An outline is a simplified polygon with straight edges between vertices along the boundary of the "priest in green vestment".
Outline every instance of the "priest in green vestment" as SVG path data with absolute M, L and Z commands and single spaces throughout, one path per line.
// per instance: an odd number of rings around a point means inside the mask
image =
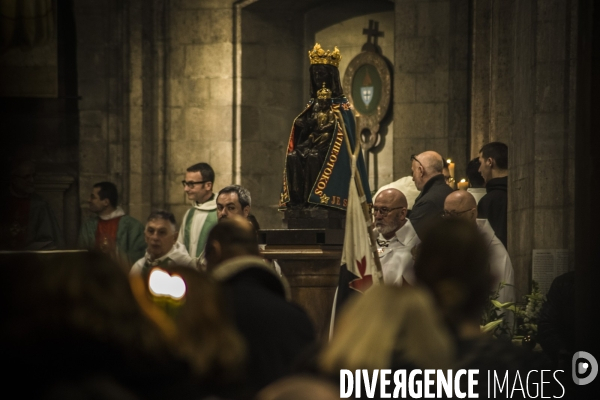
M 214 171 L 210 165 L 206 163 L 198 163 L 188 168 L 186 173 L 185 180 L 181 182 L 188 199 L 192 202 L 193 206 L 184 214 L 177 241 L 184 245 L 191 257 L 202 257 L 209 231 L 217 224 L 217 210 L 216 197 L 213 191 L 213 184 L 215 177 Z
M 96 215 L 85 221 L 82 226 L 79 236 L 79 247 L 83 249 L 93 249 L 104 253 L 130 266 L 145 254 L 146 246 L 144 235 L 144 225 L 136 219 L 126 214 L 118 204 L 118 193 L 115 185 L 110 182 L 101 182 L 94 185 L 88 202 L 90 210 Z

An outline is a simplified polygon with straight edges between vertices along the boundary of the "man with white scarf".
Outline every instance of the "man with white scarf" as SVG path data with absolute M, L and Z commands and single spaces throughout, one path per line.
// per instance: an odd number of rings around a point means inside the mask
M 118 192 L 116 186 L 111 182 L 99 182 L 94 185 L 88 201 L 90 211 L 96 214 L 84 222 L 80 230 L 78 247 L 83 249 L 96 250 L 107 254 L 117 261 L 122 261 L 128 265 L 143 256 L 146 246 L 144 239 L 144 225 L 136 219 L 126 214 L 118 204 Z
M 210 165 L 206 163 L 199 163 L 188 167 L 185 178 L 182 182 L 183 187 L 188 199 L 192 202 L 193 207 L 188 210 L 185 214 L 179 232 L 178 241 L 185 246 L 191 257 L 203 257 L 203 254 L 208 234 L 218 221 L 217 214 L 216 196 L 213 192 L 213 185 L 215 177 L 214 171 Z
M 500 240 L 495 234 L 490 224 L 487 219 L 481 219 L 477 218 L 477 203 L 472 194 L 464 190 L 457 190 L 447 196 L 444 205 L 444 217 L 463 218 L 476 225 L 488 246 L 489 256 L 489 267 L 494 279 L 492 290 L 499 288 L 498 296 L 497 300 L 501 303 L 512 302 L 516 301 L 514 290 L 514 270 L 508 252 Z M 499 287 L 500 283 L 507 284 Z
M 373 212 L 375 230 L 378 235 L 377 241 L 384 281 L 385 284 L 391 284 L 400 286 L 404 283 L 414 284 L 414 272 L 413 268 L 414 262 L 411 252 L 412 248 L 421 243 L 410 221 L 406 218 L 407 210 L 407 200 L 402 192 L 392 187 L 379 193 L 374 201 Z
M 174 215 L 167 211 L 160 210 L 152 212 L 148 218 L 144 232 L 145 241 L 147 244 L 146 254 L 133 265 L 130 274 L 149 273 L 153 267 L 166 267 L 171 265 L 184 266 L 196 268 L 197 263 L 197 259 L 190 257 L 184 245 L 178 242 L 178 232 L 176 228 L 176 223 Z

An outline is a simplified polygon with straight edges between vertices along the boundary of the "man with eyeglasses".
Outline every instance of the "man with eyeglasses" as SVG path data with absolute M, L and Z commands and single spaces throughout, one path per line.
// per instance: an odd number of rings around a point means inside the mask
M 206 163 L 199 163 L 189 167 L 186 173 L 185 180 L 181 182 L 188 199 L 192 202 L 193 207 L 188 210 L 184 215 L 177 240 L 185 246 L 189 254 L 193 257 L 201 257 L 203 254 L 208 234 L 218 221 L 216 200 L 213 191 L 214 175 L 214 171 L 210 165 Z
M 511 261 L 506 249 L 495 233 L 487 219 L 477 219 L 477 203 L 474 197 L 468 192 L 464 190 L 457 190 L 446 197 L 444 204 L 444 210 L 443 214 L 444 218 L 459 218 L 464 219 L 475 225 L 488 246 L 490 271 L 494 277 L 493 289 L 496 290 L 501 282 L 511 286 L 504 286 L 499 289 L 497 300 L 502 303 L 515 301 L 514 288 L 514 272 Z
M 446 183 L 443 173 L 444 162 L 440 154 L 434 151 L 427 151 L 417 155 L 411 155 L 411 165 L 413 180 L 417 188 L 421 193 L 417 198 L 409 216 L 412 224 L 418 235 L 422 236 L 426 227 L 432 220 L 442 215 L 445 197 L 454 190 Z
M 406 218 L 407 210 L 407 199 L 401 191 L 391 188 L 383 191 L 376 197 L 372 211 L 376 232 L 379 236 L 377 240 L 384 281 L 385 284 L 401 285 L 405 282 L 414 284 L 413 258 L 411 252 L 412 248 L 421 243 L 410 221 Z

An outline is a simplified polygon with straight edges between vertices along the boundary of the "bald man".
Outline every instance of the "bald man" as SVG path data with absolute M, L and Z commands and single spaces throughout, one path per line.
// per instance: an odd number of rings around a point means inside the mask
M 401 191 L 392 188 L 381 191 L 374 200 L 373 213 L 375 229 L 379 236 L 377 241 L 385 284 L 391 284 L 400 286 L 405 282 L 414 284 L 413 260 L 410 249 L 421 243 L 410 221 L 406 218 L 407 210 L 407 199 Z
M 476 225 L 484 240 L 487 245 L 490 256 L 489 264 L 490 270 L 495 279 L 493 288 L 496 289 L 501 281 L 512 286 L 504 286 L 499 292 L 499 296 L 497 300 L 502 303 L 515 301 L 514 288 L 514 272 L 510 258 L 504 246 L 495 234 L 487 219 L 477 219 L 477 203 L 475 199 L 469 192 L 462 190 L 457 190 L 447 196 L 444 205 L 444 218 L 462 218 Z
M 443 172 L 444 161 L 441 155 L 434 151 L 427 151 L 417 155 L 411 156 L 411 165 L 413 180 L 417 188 L 421 193 L 417 198 L 409 216 L 415 230 L 420 237 L 423 236 L 424 230 L 431 220 L 436 218 L 440 218 L 443 212 L 444 203 L 445 197 L 454 190 L 446 184 Z
M 243 397 L 251 398 L 259 390 L 268 384 L 291 373 L 295 361 L 316 339 L 311 320 L 303 309 L 288 300 L 290 296 L 289 289 L 274 270 L 268 266 L 260 256 L 257 239 L 253 226 L 243 217 L 236 215 L 231 215 L 226 218 L 222 218 L 209 233 L 205 251 L 208 271 L 220 282 L 224 288 L 237 328 L 244 338 L 247 346 L 246 387 L 252 392 Z

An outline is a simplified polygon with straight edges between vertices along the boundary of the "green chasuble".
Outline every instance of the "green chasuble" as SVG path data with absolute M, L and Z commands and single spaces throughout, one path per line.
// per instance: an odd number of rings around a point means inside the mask
M 218 221 L 217 214 L 216 210 L 211 210 L 208 214 L 200 232 L 198 239 L 198 243 L 196 247 L 195 257 L 200 257 L 200 256 L 204 250 L 210 230 L 216 225 Z M 190 232 L 194 214 L 197 210 L 196 208 L 192 208 L 187 214 L 185 221 L 185 237 L 184 242 L 186 249 L 190 249 L 190 240 L 191 234 Z
M 144 237 L 144 225 L 136 219 L 128 215 L 123 215 L 120 220 L 117 232 L 116 242 L 118 254 L 126 256 L 128 265 L 132 265 L 136 261 L 144 256 L 147 246 Z M 93 249 L 95 245 L 95 236 L 98 224 L 98 217 L 94 216 L 86 221 L 82 225 L 79 237 L 79 247 L 85 249 Z
M 195 202 L 193 207 L 188 210 L 184 216 L 180 228 L 179 235 L 177 240 L 184 245 L 191 257 L 200 257 L 203 253 L 210 230 L 216 225 L 218 220 L 217 213 L 216 197 L 214 192 L 211 197 L 203 203 L 199 203 Z

